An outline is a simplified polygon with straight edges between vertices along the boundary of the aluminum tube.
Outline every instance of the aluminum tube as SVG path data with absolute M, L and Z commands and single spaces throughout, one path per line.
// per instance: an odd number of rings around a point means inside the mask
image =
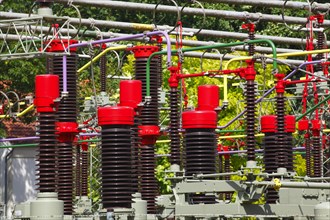
M 200 52 L 186 52 L 185 51 L 184 56 L 197 58 L 201 58 L 203 56 L 203 58 L 208 59 L 209 59 L 219 60 L 219 64 L 220 66 L 220 61 L 221 57 L 223 60 L 229 60 L 237 56 L 229 54 L 223 56 L 223 54 L 220 55 L 215 53 L 205 53 L 204 55 Z M 283 59 L 285 60 L 280 60 L 288 64 L 297 66 L 305 62 L 302 60 L 291 60 Z M 266 62 L 267 63 L 271 64 L 273 60 L 267 59 Z M 258 63 L 262 62 L 258 59 L 258 60 L 255 61 Z
M 186 7 L 184 10 L 184 14 L 189 15 L 193 15 L 204 16 L 204 12 L 206 16 L 222 18 L 231 19 L 244 19 L 264 21 L 269 21 L 274 22 L 283 23 L 282 17 L 279 15 L 273 15 L 257 13 L 240 12 L 232 11 L 220 10 L 206 9 Z M 75 0 L 73 4 L 82 5 L 87 5 L 95 7 L 107 7 L 117 9 L 121 9 L 139 11 L 146 11 L 153 12 L 155 8 L 155 4 L 138 3 L 123 1 L 99 1 L 79 0 Z M 286 16 L 286 23 L 291 24 L 299 24 L 303 25 L 307 22 L 307 18 Z M 157 12 L 172 13 L 177 13 L 177 8 L 174 6 L 158 5 Z M 54 2 L 67 4 L 68 0 L 54 0 Z M 330 26 L 330 21 L 325 19 L 324 24 L 325 28 L 326 27 Z M 181 10 L 182 6 L 178 8 Z
M 84 36 L 92 37 L 96 37 L 98 34 L 102 34 L 103 38 L 113 38 L 130 36 L 132 35 L 120 33 L 102 32 L 101 33 L 93 31 L 84 31 Z M 215 44 L 215 42 L 206 41 L 184 40 L 183 41 L 183 45 L 188 46 L 204 46 L 208 45 Z M 272 49 L 267 47 L 261 47 L 257 46 L 256 48 L 255 46 L 256 52 L 270 54 L 268 53 L 272 53 Z M 284 48 L 277 48 L 276 50 L 278 54 L 279 53 L 300 52 L 301 50 L 288 49 Z M 40 32 L 46 33 L 50 30 L 49 29 L 48 27 L 41 27 L 31 26 L 32 29 L 37 31 Z M 65 29 L 60 31 L 63 34 L 76 35 L 77 30 L 71 29 Z M 247 51 L 249 47 L 243 46 L 235 46 L 237 47 L 233 47 L 233 49 L 241 51 Z M 132 39 L 132 41 L 140 41 L 144 42 L 148 39 L 144 38 L 135 38 L 137 39 Z M 9 37 L 5 39 L 7 40 L 16 40 L 16 39 L 15 35 L 9 35 Z M 176 39 L 170 39 L 170 43 L 174 44 L 176 43 Z M 0 40 L 5 38 L 1 38 L 8 35 L 0 35 Z M 23 29 L 21 27 L 17 27 L 18 31 L 19 30 Z M 165 44 L 166 42 L 164 39 L 163 43 Z M 79 32 L 82 33 L 83 31 Z
M 89 26 L 93 24 L 98 27 L 104 27 L 121 29 L 128 30 L 137 30 L 141 31 L 148 30 L 153 30 L 155 25 L 149 24 L 133 23 L 127 22 L 109 21 L 89 19 L 69 18 L 71 24 L 80 24 L 84 25 Z M 211 37 L 232 38 L 242 40 L 247 39 L 248 37 L 247 33 L 242 33 L 223 31 L 202 29 L 198 34 L 200 36 Z M 263 35 L 258 35 L 254 35 L 256 39 L 268 39 L 278 44 L 301 45 L 306 45 L 306 39 L 295 38 L 289 37 L 283 37 Z M 24 18 L 28 16 L 27 14 L 19 13 L 0 12 L 0 18 Z M 192 28 L 187 28 L 183 27 L 183 32 L 192 34 L 197 32 L 200 29 Z M 174 28 L 169 26 L 164 25 L 160 25 L 156 27 L 159 30 L 168 31 Z M 54 16 L 50 16 L 46 18 L 59 18 Z M 330 46 L 330 41 L 328 41 L 326 45 Z M 313 43 L 315 44 L 317 43 L 316 38 Z
M 218 3 L 222 3 L 240 5 L 245 5 L 258 6 L 262 5 L 264 7 L 271 7 L 282 8 L 284 4 L 283 0 L 232 0 L 200 0 L 200 2 Z M 295 9 L 308 10 L 309 10 L 310 6 L 307 2 L 287 1 L 285 8 Z M 316 2 L 311 5 L 311 9 L 314 10 L 322 11 L 326 11 L 330 8 L 330 4 L 326 4 L 316 3 Z
M 328 183 L 309 182 L 291 182 L 281 181 L 279 187 L 284 188 L 300 188 L 319 189 L 330 189 L 330 184 Z M 245 182 L 249 185 L 264 186 L 273 187 L 277 185 L 277 184 L 272 181 L 263 181 L 259 182 L 256 181 L 252 182 Z

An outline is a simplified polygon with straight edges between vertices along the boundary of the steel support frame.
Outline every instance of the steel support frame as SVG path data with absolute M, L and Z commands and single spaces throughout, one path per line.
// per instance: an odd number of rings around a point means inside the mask
M 183 13 L 187 15 L 191 15 L 204 16 L 204 15 L 211 17 L 223 18 L 228 19 L 242 19 L 258 21 L 267 21 L 279 23 L 283 23 L 282 16 L 278 15 L 274 15 L 257 13 L 241 12 L 221 10 L 206 9 L 204 10 L 200 8 L 185 7 Z M 156 5 L 154 4 L 139 3 L 123 1 L 99 1 L 79 0 L 75 0 L 73 4 L 80 5 L 90 6 L 97 7 L 106 7 L 114 9 L 119 9 L 139 11 L 143 11 L 154 12 Z M 165 5 L 157 5 L 157 12 L 172 13 L 178 13 L 178 10 L 182 10 L 182 7 L 178 7 Z M 285 18 L 286 23 L 291 24 L 296 24 L 305 25 L 307 21 L 307 18 L 287 16 Z M 57 3 L 67 4 L 69 2 L 66 0 L 53 0 Z M 330 27 L 330 20 L 324 20 L 324 27 Z
M 83 19 L 69 17 L 65 17 L 70 21 L 70 24 L 79 25 L 79 24 L 89 26 L 94 25 L 98 27 L 114 28 L 118 29 L 127 30 L 150 31 L 155 29 L 155 25 L 151 24 L 145 24 L 128 22 L 110 21 L 98 20 L 82 18 Z M 246 33 L 242 33 L 223 31 L 203 29 L 198 33 L 198 36 L 212 37 L 231 38 L 242 40 L 247 39 L 248 35 Z M 285 37 L 262 35 L 255 35 L 255 39 L 267 39 L 271 40 L 275 43 L 279 44 L 300 45 L 306 45 L 306 39 L 295 38 L 289 37 Z M 10 19 L 20 18 L 24 18 L 29 16 L 28 14 L 18 13 L 0 12 L 0 18 Z M 185 28 L 184 26 L 183 31 L 185 34 L 192 35 L 200 29 L 192 28 Z M 157 25 L 157 30 L 168 31 L 173 29 L 173 26 L 162 25 Z M 54 16 L 44 17 L 50 19 L 58 19 L 62 17 Z M 330 41 L 327 41 L 327 45 L 330 46 Z M 314 44 L 316 44 L 316 40 L 314 40 Z

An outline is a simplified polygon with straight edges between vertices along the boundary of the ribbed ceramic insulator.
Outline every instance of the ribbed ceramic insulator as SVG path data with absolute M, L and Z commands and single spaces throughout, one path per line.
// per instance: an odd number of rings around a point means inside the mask
M 322 175 L 323 164 L 322 151 L 321 141 L 320 136 L 314 136 L 312 137 L 313 151 L 313 165 L 314 163 L 313 169 L 314 177 L 321 177 Z
M 163 70 L 162 65 L 162 60 L 163 56 L 161 55 L 159 55 L 157 56 L 158 60 L 158 70 L 159 74 L 158 81 L 158 87 L 161 88 L 163 83 L 163 77 L 162 68 Z M 157 47 L 159 48 L 158 51 L 162 51 L 163 47 L 162 43 L 157 43 Z
M 101 174 L 102 178 L 102 199 L 103 207 L 107 209 L 120 208 L 131 208 L 131 194 L 133 193 L 132 186 L 131 152 L 131 127 L 124 125 L 107 125 L 102 127 L 102 170 Z
M 58 160 L 58 199 L 64 201 L 64 215 L 72 215 L 73 211 L 73 145 L 70 141 L 66 143 L 59 143 L 58 146 L 59 153 Z M 77 54 L 72 54 L 67 56 L 67 86 L 68 96 L 61 99 L 57 112 L 58 122 L 76 122 L 77 118 L 78 103 L 77 102 Z M 63 87 L 63 61 L 61 56 L 53 56 L 51 60 L 50 70 L 54 74 L 58 75 L 60 79 L 60 89 L 64 88 Z
M 288 168 L 289 163 L 288 158 L 288 151 L 286 143 L 285 124 L 285 103 L 284 99 L 285 99 L 282 93 L 278 93 L 276 97 L 276 103 L 277 123 L 277 163 L 278 167 Z
M 77 97 L 77 55 L 73 54 L 67 56 L 67 86 L 68 96 L 61 99 L 61 101 L 57 113 L 59 122 L 76 122 L 77 118 L 77 112 L 78 108 Z M 52 62 L 53 64 L 52 68 L 53 74 L 59 75 L 60 81 L 60 89 L 64 88 L 63 87 L 63 73 L 62 56 L 54 56 Z
M 317 31 L 317 49 L 320 50 L 324 49 L 325 36 L 323 31 L 319 31 L 318 33 Z M 321 60 L 324 59 L 324 54 L 322 53 L 318 54 L 317 54 L 316 58 L 317 60 Z M 322 71 L 323 69 L 322 63 L 321 65 L 320 63 L 316 65 L 316 71 Z M 318 28 L 322 28 L 323 25 L 321 24 L 317 24 L 317 25 Z
M 57 156 L 56 147 L 57 139 L 56 141 L 55 128 L 56 117 L 55 113 L 47 113 L 41 112 L 38 117 L 39 125 L 39 143 L 37 160 L 38 162 L 38 167 L 37 171 L 38 179 L 37 178 L 39 188 L 38 188 L 40 192 L 56 192 L 57 176 L 56 160 Z
M 309 177 L 313 176 L 312 175 L 312 161 L 311 148 L 310 137 L 308 136 L 309 137 L 305 137 L 305 141 L 306 157 L 306 175 Z
M 181 164 L 180 157 L 181 159 L 180 150 L 180 145 L 179 122 L 179 114 L 178 93 L 178 89 L 176 88 L 170 88 L 170 129 L 169 133 L 171 142 L 170 144 L 171 148 L 171 156 L 170 160 L 171 164 L 175 164 L 179 165 Z
M 186 175 L 191 176 L 195 174 L 210 174 L 216 172 L 216 163 L 215 159 L 216 155 L 216 146 L 217 144 L 214 129 L 186 129 L 185 137 L 186 153 Z M 190 199 L 193 204 L 197 204 L 201 203 L 210 204 L 215 203 L 215 196 L 207 196 L 204 194 L 193 194 L 195 195 L 190 195 Z
M 146 103 L 145 104 L 141 112 L 141 124 L 144 125 L 158 125 L 159 116 L 158 99 L 159 72 L 159 60 L 156 56 L 151 60 L 150 67 L 150 94 L 151 98 L 150 102 Z M 147 58 L 136 58 L 135 65 L 135 78 L 136 80 L 140 80 L 142 83 L 142 97 L 146 97 L 146 68 Z
M 106 92 L 106 88 L 107 74 L 107 62 L 106 55 L 103 55 L 100 59 L 100 75 L 101 73 L 100 78 L 101 88 L 101 92 Z
M 76 158 L 75 177 L 75 187 L 76 189 L 75 196 L 81 196 L 81 149 L 80 145 L 77 145 L 76 150 L 76 155 L 75 160 Z
M 255 53 L 255 45 L 253 44 L 249 44 L 248 52 L 249 56 L 253 56 Z M 253 31 L 249 31 L 249 40 L 254 40 L 255 38 L 255 32 Z
M 152 145 L 143 145 L 140 150 L 141 158 L 141 168 L 140 166 L 141 174 L 141 189 L 142 199 L 147 201 L 147 208 L 148 214 L 155 214 L 156 212 L 156 197 L 158 194 L 158 187 L 157 182 L 155 178 L 155 164 L 156 166 L 155 153 L 154 146 Z
M 82 151 L 81 154 L 81 195 L 84 196 L 88 196 L 88 151 Z
M 265 133 L 264 142 L 263 141 L 264 149 L 264 155 L 263 159 L 265 166 L 265 172 L 268 173 L 276 173 L 278 167 L 276 159 L 277 151 L 277 138 L 275 133 Z M 279 197 L 277 192 L 275 189 L 269 188 L 266 192 L 265 198 L 266 197 L 267 204 L 275 204 Z M 271 179 L 266 179 L 269 180 Z
M 285 136 L 287 145 L 288 159 L 288 168 L 287 166 L 288 171 L 292 172 L 294 171 L 293 158 L 293 137 L 292 133 L 286 133 L 286 138 Z
M 140 172 L 141 166 L 140 161 L 141 157 L 139 152 L 140 150 L 141 143 L 141 139 L 139 136 L 139 130 L 138 126 L 140 125 L 140 120 L 138 115 L 135 115 L 134 120 L 134 124 L 131 129 L 132 131 L 132 164 L 133 186 L 133 191 L 136 192 L 140 192 L 140 176 L 141 176 Z
M 245 89 L 246 107 L 246 137 L 247 155 L 247 159 L 250 160 L 255 160 L 255 145 L 256 141 L 255 140 L 255 88 L 256 86 L 253 80 L 248 80 L 246 83 Z

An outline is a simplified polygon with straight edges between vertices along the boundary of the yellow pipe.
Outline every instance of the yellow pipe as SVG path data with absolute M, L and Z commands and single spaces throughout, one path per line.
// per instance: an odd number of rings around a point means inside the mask
M 169 140 L 157 140 L 156 143 L 169 143 L 171 141 Z
M 330 52 L 330 49 L 323 49 L 321 50 L 305 51 L 301 52 L 297 52 L 285 53 L 277 54 L 277 57 L 287 57 L 298 56 L 311 54 L 328 53 Z M 230 63 L 234 62 L 235 61 L 239 61 L 251 59 L 254 57 L 252 56 L 245 56 L 243 57 L 238 57 L 230 59 L 226 64 L 224 69 L 227 70 Z M 273 57 L 272 53 L 264 56 L 268 57 Z
M 20 117 L 24 115 L 30 111 L 34 108 L 34 105 L 33 104 L 31 105 L 27 108 L 21 112 L 16 115 L 18 117 Z M 0 115 L 0 118 L 8 118 L 11 116 L 7 114 L 8 115 Z
M 106 49 L 93 58 L 93 59 L 80 68 L 77 72 L 79 73 L 86 69 L 87 68 L 93 63 L 97 61 L 99 59 L 105 54 L 110 51 L 121 50 L 128 48 L 126 47 L 128 46 L 116 46 L 114 47 L 110 47 Z
M 223 102 L 226 103 L 228 103 L 228 76 L 226 75 L 224 75 L 223 81 L 224 87 L 223 85 L 224 89 L 224 98 Z

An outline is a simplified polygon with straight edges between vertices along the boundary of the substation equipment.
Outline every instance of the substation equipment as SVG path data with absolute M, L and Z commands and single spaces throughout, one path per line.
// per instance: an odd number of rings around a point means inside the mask
M 134 219 L 138 220 L 161 219 L 231 219 L 240 218 L 275 219 L 305 219 L 330 220 L 330 149 L 328 133 L 329 95 L 328 53 L 325 29 L 330 25 L 330 21 L 325 19 L 330 8 L 329 4 L 295 2 L 289 1 L 229 1 L 215 0 L 209 2 L 254 5 L 258 3 L 286 9 L 305 9 L 310 11 L 309 19 L 253 13 L 204 9 L 201 3 L 194 1 L 180 8 L 174 0 L 169 5 L 126 2 L 114 1 L 94 1 L 78 0 L 72 1 L 60 0 L 37 0 L 32 8 L 38 14 L 29 14 L 0 12 L 1 61 L 12 62 L 16 59 L 45 57 L 46 72 L 35 77 L 34 101 L 30 105 L 28 112 L 34 107 L 37 113 L 38 131 L 36 137 L 17 138 L 21 140 L 38 139 L 37 147 L 34 198 L 19 202 L 11 209 L 7 205 L 8 181 L 1 188 L 5 189 L 5 201 L 0 204 L 1 219 L 61 220 L 66 219 Z M 54 15 L 51 7 L 54 2 L 71 8 L 80 15 L 77 5 L 148 11 L 179 14 L 176 26 L 107 21 Z M 131 79 L 121 79 L 118 84 L 119 94 L 117 103 L 112 102 L 108 92 L 108 69 L 106 52 L 124 50 L 134 56 L 135 62 Z M 190 15 L 200 14 L 206 20 L 209 16 L 245 20 L 241 28 L 249 34 L 182 27 L 181 12 Z M 298 30 L 308 33 L 305 40 L 286 37 L 256 35 L 256 21 L 285 22 L 289 24 L 306 25 Z M 229 75 L 240 79 L 244 89 L 244 109 L 225 125 L 220 126 L 223 113 L 230 103 L 228 96 Z M 94 95 L 83 102 L 84 107 L 81 112 L 78 87 L 80 73 L 100 58 L 100 88 L 92 88 Z M 160 157 L 167 157 L 171 165 L 163 174 L 169 185 L 170 193 L 161 195 L 155 175 L 157 156 L 155 152 L 156 146 L 166 138 L 171 152 Z M 203 70 L 198 73 L 183 73 L 184 55 L 205 59 L 231 59 L 220 70 Z M 196 86 L 197 96 L 197 107 L 188 107 L 184 81 L 193 77 L 210 77 L 219 79 L 219 84 Z M 256 78 L 258 73 L 255 65 L 260 62 L 271 66 L 275 86 L 260 95 Z M 236 135 L 245 140 L 239 151 L 218 143 L 223 139 L 235 139 L 235 131 L 224 130 L 238 119 L 242 120 L 244 135 Z M 229 37 L 241 40 L 230 43 L 221 43 L 185 40 L 182 35 Z M 294 156 L 297 151 L 305 151 L 306 177 L 298 176 L 294 168 Z M 287 102 L 291 102 L 286 92 L 288 88 L 295 88 L 295 98 L 302 103 L 298 113 L 287 114 Z M 235 172 L 231 170 L 231 154 L 243 154 L 247 162 Z M 273 114 L 257 115 L 258 105 L 266 100 L 274 103 Z M 99 27 L 146 31 L 140 34 L 129 34 L 101 32 Z M 248 56 L 225 55 L 218 52 L 226 47 L 247 51 Z M 24 115 L 7 110 L 3 100 L 0 108 L 3 120 Z M 305 51 L 276 48 L 274 43 L 306 46 Z M 87 41 L 78 40 L 82 35 L 81 25 L 91 25 L 93 30 L 84 31 L 84 35 L 95 39 Z M 100 159 L 97 172 L 93 166 L 93 148 L 97 148 Z M 0 148 L 25 147 L 12 144 L 16 139 L 5 137 L 1 142 L 9 141 Z M 280 73 L 278 64 L 290 65 L 292 73 Z M 164 89 L 165 78 L 163 74 L 165 67 L 169 72 L 167 93 Z M 168 112 L 166 128 L 161 125 L 164 110 Z M 95 195 L 92 187 L 93 181 L 99 181 L 100 188 Z M 234 69 L 227 68 L 235 60 L 244 64 Z M 80 64 L 86 57 L 91 60 L 79 70 Z M 9 94 L 0 91 L 5 101 L 10 102 Z M 298 73 L 304 73 L 305 79 L 292 78 Z M 125 42 L 143 41 L 142 45 L 125 44 Z M 306 60 L 290 58 L 294 56 L 307 56 Z M 93 180 L 92 169 L 101 178 Z M 98 196 L 100 200 L 96 208 L 93 199 Z M 102 52 L 95 57 L 95 47 Z M 94 81 L 93 66 L 89 70 Z M 295 141 L 297 136 L 301 137 L 298 146 Z M 12 49 L 13 41 L 19 44 Z M 172 33 L 177 38 L 169 38 Z M 219 105 L 220 97 L 224 101 Z M 261 135 L 262 143 L 258 143 Z

